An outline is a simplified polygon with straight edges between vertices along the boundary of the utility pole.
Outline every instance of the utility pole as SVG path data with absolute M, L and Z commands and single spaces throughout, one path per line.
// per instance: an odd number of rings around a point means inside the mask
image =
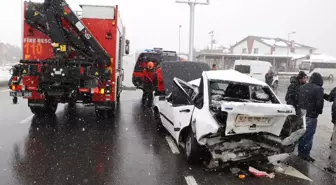
M 197 2 L 197 0 L 190 1 L 192 0 L 185 1 L 181 1 L 177 0 L 176 3 L 185 3 L 189 5 L 190 7 L 190 15 L 189 32 L 189 61 L 192 61 L 193 59 L 194 41 L 194 32 L 195 14 L 195 7 L 197 4 L 204 5 L 208 5 L 210 4 L 210 0 L 206 0 L 206 2 Z
M 214 35 L 214 31 L 213 30 L 208 33 L 209 34 L 211 38 L 210 43 L 210 47 L 211 45 L 210 49 L 213 50 L 213 44 L 215 44 Z
M 289 53 L 291 45 L 290 36 L 291 34 L 295 34 L 297 32 L 292 32 L 288 33 L 288 38 L 287 42 L 288 40 L 287 53 L 287 71 L 290 65 L 289 62 L 290 64 L 289 57 Z
M 181 31 L 182 25 L 179 25 L 179 55 L 181 52 Z

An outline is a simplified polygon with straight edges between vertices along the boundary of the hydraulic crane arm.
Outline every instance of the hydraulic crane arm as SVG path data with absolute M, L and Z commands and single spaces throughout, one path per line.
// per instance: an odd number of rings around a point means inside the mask
M 94 65 L 105 66 L 105 67 L 110 65 L 110 55 L 106 51 L 93 36 L 87 28 L 69 7 L 65 0 L 45 0 L 45 3 L 39 4 L 29 2 L 26 9 L 25 22 L 34 28 L 49 36 L 51 38 L 54 51 L 55 57 L 63 61 L 67 61 L 71 51 L 75 51 L 86 60 Z

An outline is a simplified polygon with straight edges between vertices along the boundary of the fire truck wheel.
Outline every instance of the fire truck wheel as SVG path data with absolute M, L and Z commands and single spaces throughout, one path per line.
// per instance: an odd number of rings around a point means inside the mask
M 58 102 L 56 100 L 52 99 L 47 99 L 45 103 L 45 105 L 44 112 L 48 114 L 55 114 L 56 111 L 58 106 Z
M 101 109 L 96 109 L 98 108 L 95 109 L 96 117 L 100 119 L 100 118 L 104 118 L 105 114 L 105 110 Z
M 30 106 L 31 112 L 35 115 L 41 114 L 42 113 L 42 109 L 39 107 Z
M 44 104 L 44 107 L 36 106 L 30 106 L 31 112 L 36 115 L 43 114 L 55 114 L 56 111 L 58 106 L 58 102 L 52 99 L 48 99 L 45 101 L 41 103 Z M 31 101 L 33 100 L 28 100 L 28 104 Z
M 17 96 L 16 98 L 15 96 L 12 101 L 13 101 L 13 104 L 17 104 L 18 100 Z
M 120 92 L 117 96 L 117 101 L 119 104 L 120 100 L 120 97 L 121 95 Z
M 111 109 L 107 109 L 106 112 L 108 117 L 111 118 L 115 116 L 116 115 L 117 105 L 116 103 L 115 103 L 111 105 Z

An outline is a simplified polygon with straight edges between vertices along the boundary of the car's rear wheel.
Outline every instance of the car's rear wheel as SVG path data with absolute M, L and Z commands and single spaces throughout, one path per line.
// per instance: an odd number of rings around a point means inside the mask
M 189 131 L 187 133 L 185 144 L 185 152 L 187 159 L 190 164 L 197 164 L 201 162 L 201 153 L 202 155 L 201 147 L 198 143 L 194 136 L 192 129 L 189 129 Z

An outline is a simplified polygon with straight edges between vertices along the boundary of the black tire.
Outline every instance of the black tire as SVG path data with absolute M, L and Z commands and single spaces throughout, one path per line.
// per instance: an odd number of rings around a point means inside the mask
M 162 124 L 161 117 L 160 119 L 160 114 L 157 108 L 154 108 L 154 117 L 156 125 L 158 131 L 162 131 L 164 128 Z
M 18 98 L 17 97 L 13 97 L 13 101 L 12 99 L 13 104 L 17 104 L 18 100 Z
M 30 108 L 31 112 L 35 115 L 41 114 L 42 112 L 42 108 L 38 107 L 30 106 Z
M 55 114 L 58 106 L 58 102 L 56 100 L 52 99 L 47 99 L 45 107 L 45 113 L 50 114 Z
M 96 109 L 98 108 L 95 109 L 96 117 L 99 119 L 106 117 L 105 116 L 106 111 L 102 109 Z
M 188 163 L 191 164 L 199 164 L 201 161 L 201 156 L 202 152 L 201 147 L 198 143 L 193 134 L 192 129 L 189 129 L 188 133 L 187 131 L 187 135 L 185 141 L 185 152 L 187 159 Z
M 58 102 L 56 100 L 52 99 L 48 99 L 44 101 L 44 107 L 40 107 L 30 106 L 31 112 L 36 115 L 43 114 L 55 114 L 56 111 L 58 106 Z M 28 100 L 28 104 L 30 101 L 31 100 Z
M 145 106 L 146 102 L 147 102 L 147 98 L 145 93 L 143 93 L 141 101 L 143 106 Z
M 108 117 L 108 118 L 112 118 L 115 117 L 116 113 L 117 105 L 114 103 L 115 104 L 111 105 L 111 109 L 108 109 L 107 108 L 106 113 Z

